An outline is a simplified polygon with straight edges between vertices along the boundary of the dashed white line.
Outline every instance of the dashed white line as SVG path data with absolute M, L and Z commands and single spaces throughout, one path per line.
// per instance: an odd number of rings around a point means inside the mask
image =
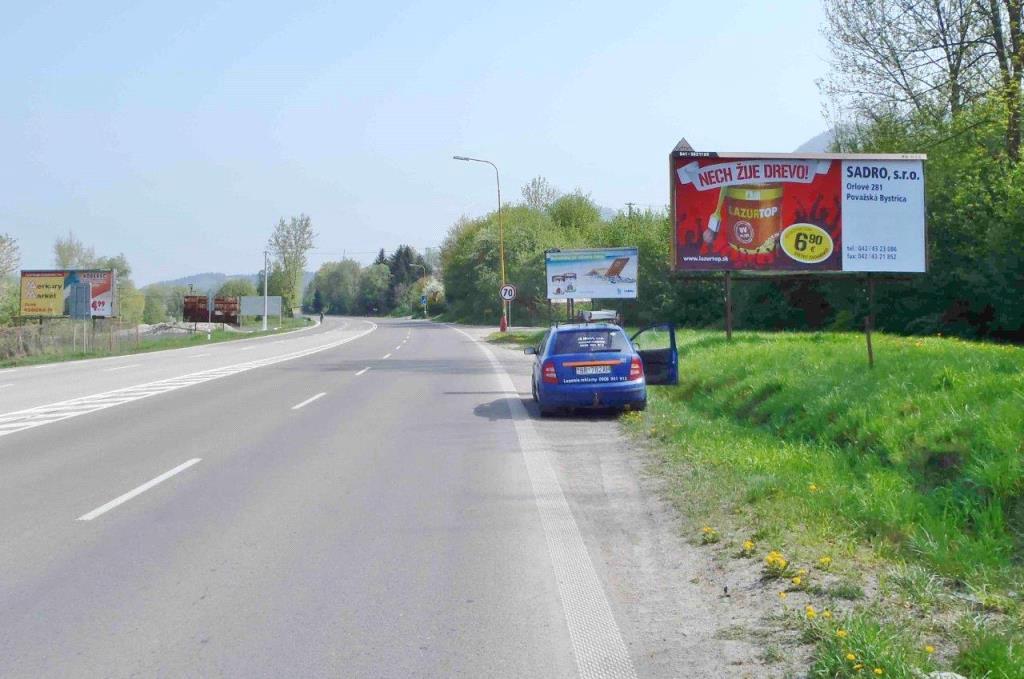
M 401 348 L 401 344 L 395 347 L 395 351 L 400 350 Z
M 0 388 L 5 388 L 13 385 L 13 383 L 7 383 L 3 384 L 0 384 Z
M 36 369 L 40 369 L 57 367 L 60 363 L 45 363 L 47 364 L 43 364 L 32 366 L 32 368 Z
M 44 405 L 17 411 L 0 414 L 0 437 L 32 428 L 42 426 L 142 399 L 248 371 L 307 356 L 342 345 L 360 338 L 377 329 L 377 325 L 370 322 L 370 327 L 353 335 L 301 350 L 222 367 L 194 372 L 176 377 Z
M 205 353 L 200 353 L 191 355 L 190 358 L 197 358 L 206 356 L 211 355 L 207 352 L 203 352 Z
M 326 392 L 321 392 L 290 408 L 293 410 L 297 410 L 309 404 L 326 395 Z
M 382 360 L 387 359 L 393 354 L 389 353 L 382 357 Z
M 120 366 L 112 368 L 104 369 L 105 372 L 117 371 L 132 368 L 138 367 L 142 364 L 130 364 L 128 365 Z
M 354 374 L 357 376 L 360 376 L 364 374 L 371 369 L 369 368 L 371 367 L 366 367 Z
M 237 350 L 241 351 L 246 351 L 256 348 L 253 346 L 248 346 L 246 347 L 242 347 Z
M 90 521 L 144 492 L 201 461 L 201 458 L 194 458 L 166 472 L 101 506 L 79 517 L 77 521 Z

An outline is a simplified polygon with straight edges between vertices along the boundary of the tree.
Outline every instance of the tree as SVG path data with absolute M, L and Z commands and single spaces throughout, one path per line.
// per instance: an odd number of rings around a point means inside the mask
M 387 264 L 390 273 L 389 292 L 387 303 L 388 312 L 402 305 L 406 292 L 414 282 L 422 277 L 430 274 L 430 270 L 423 258 L 411 246 L 401 244 L 387 260 Z
M 143 323 L 154 324 L 167 321 L 168 316 L 165 294 L 164 290 L 157 286 L 149 286 L 144 289 Z
M 0 286 L 6 278 L 17 269 L 20 261 L 20 253 L 16 238 L 5 233 L 0 235 Z
M 292 217 L 288 223 L 281 218 L 269 240 L 269 248 L 274 253 L 290 292 L 287 297 L 292 305 L 302 299 L 302 280 L 308 259 L 308 252 L 313 248 L 316 235 L 313 231 L 310 218 L 303 213 L 298 217 Z
M 551 186 L 547 179 L 542 176 L 536 176 L 521 188 L 522 195 L 526 205 L 532 209 L 541 210 L 547 209 L 553 202 L 559 198 L 560 193 L 555 187 Z
M 260 294 L 251 280 L 247 278 L 234 278 L 224 282 L 217 292 L 215 296 L 228 297 L 254 296 Z
M 67 238 L 58 237 L 54 245 L 54 264 L 59 268 L 65 269 L 74 268 L 92 268 L 96 263 L 96 256 L 92 247 L 87 247 L 69 231 Z
M 1006 110 L 1006 120 L 1007 124 L 1006 145 L 1008 155 L 1014 163 L 1020 159 L 1022 113 L 1022 80 L 1024 76 L 1024 15 L 1024 2 L 1020 0 L 989 0 L 986 9 L 991 40 L 999 73 L 999 87 Z
M 384 248 L 381 248 L 373 262 L 374 265 L 387 264 L 388 260 L 386 253 Z
M 323 295 L 318 287 L 314 292 L 312 300 L 312 309 L 314 313 L 321 313 L 324 309 Z
M 358 302 L 361 309 L 364 313 L 371 314 L 383 313 L 386 308 L 389 286 L 390 272 L 386 264 L 374 264 L 362 270 L 359 277 Z

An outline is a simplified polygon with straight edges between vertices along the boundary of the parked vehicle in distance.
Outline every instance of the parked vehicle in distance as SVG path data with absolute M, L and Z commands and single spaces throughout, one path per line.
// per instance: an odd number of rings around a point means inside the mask
M 524 353 L 535 356 L 532 374 L 532 394 L 543 417 L 562 409 L 593 408 L 615 408 L 644 410 L 647 400 L 647 385 L 676 384 L 678 380 L 678 357 L 673 324 L 659 324 L 645 328 L 629 338 L 621 327 L 613 323 L 580 323 L 552 327 L 535 347 L 527 347 Z M 648 332 L 665 334 L 658 348 L 640 349 L 638 338 Z

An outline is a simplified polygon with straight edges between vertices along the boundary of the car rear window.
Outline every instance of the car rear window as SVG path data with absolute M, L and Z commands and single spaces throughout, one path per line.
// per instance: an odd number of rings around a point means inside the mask
M 559 332 L 556 336 L 552 354 L 588 353 L 597 352 L 620 352 L 628 349 L 628 343 L 622 331 L 602 329 L 570 331 Z

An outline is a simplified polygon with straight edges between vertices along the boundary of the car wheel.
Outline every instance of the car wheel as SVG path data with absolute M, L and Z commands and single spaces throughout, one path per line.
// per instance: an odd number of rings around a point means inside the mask
M 535 402 L 539 402 L 537 387 L 535 381 L 531 380 L 532 393 L 532 397 Z
M 647 401 L 645 400 L 631 404 L 630 410 L 635 411 L 644 411 L 647 405 Z
M 539 404 L 539 413 L 541 417 L 550 417 L 556 414 L 557 410 L 556 408 L 548 407 Z

